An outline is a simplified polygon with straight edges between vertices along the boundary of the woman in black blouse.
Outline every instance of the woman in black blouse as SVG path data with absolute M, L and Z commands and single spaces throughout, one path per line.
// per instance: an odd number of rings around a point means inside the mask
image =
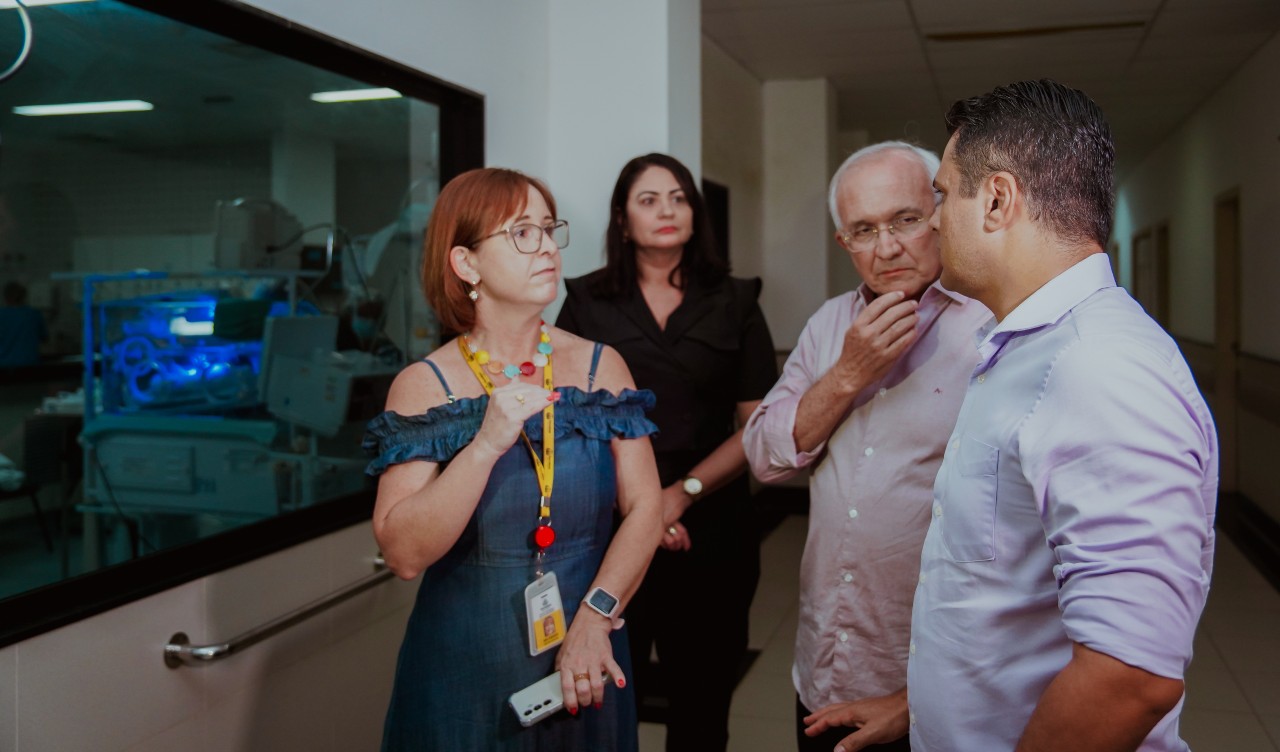
M 557 322 L 558 327 L 612 346 L 625 358 L 639 388 L 654 390 L 658 404 L 649 416 L 660 428 L 653 442 L 662 483 L 665 533 L 663 545 L 626 613 L 637 688 L 642 694 L 656 681 L 647 668 L 651 647 L 656 646 L 669 703 L 666 750 L 725 750 L 731 696 L 747 646 L 748 611 L 759 576 L 759 539 L 751 509 L 740 427 L 777 379 L 775 355 L 768 328 L 758 304 L 760 280 L 731 278 L 725 264 L 717 257 L 704 204 L 688 169 L 671 156 L 651 154 L 631 160 L 622 170 L 612 195 L 605 268 L 567 283 L 568 296 Z

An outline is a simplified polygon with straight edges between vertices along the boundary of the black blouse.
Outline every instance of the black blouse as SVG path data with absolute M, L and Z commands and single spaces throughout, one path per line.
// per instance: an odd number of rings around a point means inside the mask
M 777 379 L 776 357 L 768 327 L 758 303 L 761 280 L 728 277 L 712 287 L 689 285 L 680 304 L 661 330 L 637 287 L 628 296 L 609 299 L 592 294 L 592 282 L 599 272 L 566 281 L 567 298 L 555 324 L 565 330 L 614 347 L 626 361 L 638 388 L 654 390 L 658 401 L 649 416 L 660 429 L 653 442 L 663 486 L 675 482 L 735 432 L 736 403 L 763 399 Z

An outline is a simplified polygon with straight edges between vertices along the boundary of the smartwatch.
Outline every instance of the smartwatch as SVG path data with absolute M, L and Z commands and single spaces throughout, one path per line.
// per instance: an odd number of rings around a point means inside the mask
M 703 492 L 703 484 L 698 478 L 691 476 L 686 476 L 682 482 L 682 490 L 691 497 L 695 499 Z
M 583 601 L 586 605 L 607 618 L 612 619 L 616 616 L 619 600 L 617 597 L 600 587 L 596 587 L 591 590 Z

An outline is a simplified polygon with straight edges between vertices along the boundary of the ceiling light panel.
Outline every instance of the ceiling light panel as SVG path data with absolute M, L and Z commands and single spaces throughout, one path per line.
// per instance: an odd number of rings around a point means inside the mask
M 314 93 L 309 97 L 314 101 L 321 103 L 332 103 L 366 101 L 402 98 L 401 92 L 388 88 L 370 88 L 364 89 L 318 92 Z
M 114 101 L 15 106 L 13 109 L 14 114 L 26 116 L 56 116 L 150 111 L 155 108 L 151 103 L 140 100 L 118 100 Z

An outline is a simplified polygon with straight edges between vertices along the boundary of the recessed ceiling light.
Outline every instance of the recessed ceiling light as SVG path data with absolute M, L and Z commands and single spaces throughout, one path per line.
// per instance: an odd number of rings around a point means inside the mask
M 322 103 L 329 103 L 391 99 L 403 97 L 401 93 L 390 88 L 369 88 L 369 89 L 317 92 L 310 95 L 311 100 Z
M 23 5 L 27 7 L 31 7 L 71 3 L 86 2 L 90 2 L 94 0 L 23 0 Z M 18 5 L 12 0 L 0 0 L 0 10 L 7 9 L 15 9 Z
M 48 116 L 149 111 L 155 109 L 151 103 L 139 100 L 121 100 L 115 101 L 19 106 L 12 108 L 15 114 L 27 116 Z

